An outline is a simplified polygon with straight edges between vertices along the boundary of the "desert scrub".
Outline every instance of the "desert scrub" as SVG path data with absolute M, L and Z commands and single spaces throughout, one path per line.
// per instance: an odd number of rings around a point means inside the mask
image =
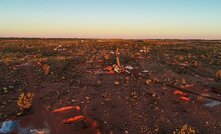
M 221 80 L 221 70 L 218 70 L 215 75 L 217 77 L 215 78 L 219 80 L 220 78 Z
M 43 68 L 45 75 L 48 75 L 50 71 L 50 66 L 46 64 L 43 66 Z
M 18 99 L 17 104 L 20 110 L 21 110 L 25 111 L 30 109 L 31 108 L 34 95 L 33 93 L 29 93 L 25 94 L 26 93 L 21 93 Z
M 173 134 L 197 134 L 197 133 L 195 129 L 195 128 L 192 127 L 187 124 L 184 125 L 180 128 L 173 132 Z

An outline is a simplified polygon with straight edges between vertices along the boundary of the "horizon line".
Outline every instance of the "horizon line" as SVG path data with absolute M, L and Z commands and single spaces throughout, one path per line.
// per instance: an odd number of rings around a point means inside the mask
M 94 40 L 92 39 L 96 40 L 100 40 L 98 39 L 103 40 L 204 40 L 217 41 L 221 40 L 221 38 L 219 39 L 213 39 L 197 38 L 104 38 L 88 37 L 0 37 L 0 39 L 81 39 Z

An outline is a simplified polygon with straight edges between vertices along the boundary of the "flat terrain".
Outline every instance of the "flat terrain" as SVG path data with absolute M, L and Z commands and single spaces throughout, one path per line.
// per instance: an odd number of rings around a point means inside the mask
M 191 40 L 110 40 L 64 39 L 0 39 L 0 122 L 7 120 L 18 120 L 22 128 L 48 129 L 51 134 L 151 134 L 170 134 L 177 133 L 185 125 L 194 130 L 194 133 L 207 134 L 220 134 L 221 130 L 221 80 L 215 76 L 217 71 L 221 69 L 221 41 Z M 29 93 L 34 93 L 33 103 L 31 107 L 28 111 L 24 111 L 18 108 L 17 101 L 19 96 L 22 92 Z M 59 113 L 51 112 L 54 110 L 66 106 L 80 106 L 77 108 Z M 83 119 L 66 124 L 63 120 L 71 117 L 75 117 L 80 115 Z M 120 72 L 114 70 L 113 65 L 117 63 L 118 58 L 121 66 Z

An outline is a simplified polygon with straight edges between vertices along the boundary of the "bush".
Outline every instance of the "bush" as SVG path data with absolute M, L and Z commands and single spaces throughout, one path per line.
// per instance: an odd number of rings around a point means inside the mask
M 33 93 L 27 93 L 25 96 L 25 93 L 21 93 L 18 99 L 17 103 L 20 110 L 25 110 L 23 111 L 28 110 L 31 108 L 34 95 Z

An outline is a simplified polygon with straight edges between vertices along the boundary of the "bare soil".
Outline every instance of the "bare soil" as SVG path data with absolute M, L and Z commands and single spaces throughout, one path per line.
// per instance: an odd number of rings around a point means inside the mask
M 220 134 L 221 130 L 221 104 L 210 107 L 204 105 L 208 103 L 221 100 L 221 80 L 215 76 L 217 71 L 221 69 L 221 41 L 193 40 L 101 40 L 79 39 L 0 39 L 0 122 L 7 120 L 18 120 L 22 128 L 29 127 L 40 129 L 45 128 L 49 129 L 51 134 L 128 134 L 171 134 L 184 125 L 187 124 L 195 129 L 196 133 L 205 134 Z M 35 94 L 32 108 L 28 111 L 21 111 L 17 105 L 17 99 L 22 92 L 29 92 Z M 119 48 L 119 57 L 121 65 L 133 67 L 129 72 L 107 74 L 103 69 L 116 63 L 116 55 L 115 50 Z M 51 113 L 54 110 L 66 106 L 79 106 L 82 110 L 72 110 L 61 113 Z M 67 124 L 63 124 L 62 120 L 82 114 L 86 119 Z M 177 90 L 183 93 L 188 100 L 182 99 L 180 94 L 175 94 Z M 47 74 L 43 68 L 45 64 L 50 67 Z

